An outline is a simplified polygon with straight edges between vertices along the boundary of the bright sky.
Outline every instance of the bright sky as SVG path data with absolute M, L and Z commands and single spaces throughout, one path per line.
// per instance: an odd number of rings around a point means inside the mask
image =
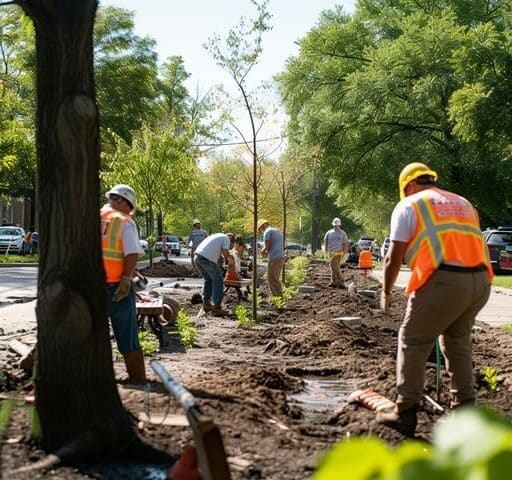
M 170 0 L 100 0 L 100 5 L 113 5 L 135 12 L 135 31 L 140 36 L 149 36 L 157 41 L 157 51 L 161 62 L 171 55 L 179 55 L 183 57 L 186 70 L 192 75 L 189 84 L 189 89 L 204 91 L 217 83 L 227 83 L 231 80 L 223 70 L 217 66 L 202 45 L 216 32 L 224 39 L 228 29 L 238 24 L 240 17 L 254 18 L 256 10 L 249 0 L 182 0 L 177 2 Z M 294 42 L 303 36 L 316 24 L 321 11 L 340 5 L 348 12 L 353 11 L 355 0 L 270 0 L 268 9 L 272 16 L 271 20 L 272 30 L 264 34 L 263 52 L 260 63 L 251 74 L 252 80 L 256 82 L 270 80 L 273 75 L 283 70 L 287 58 L 297 53 L 297 47 Z

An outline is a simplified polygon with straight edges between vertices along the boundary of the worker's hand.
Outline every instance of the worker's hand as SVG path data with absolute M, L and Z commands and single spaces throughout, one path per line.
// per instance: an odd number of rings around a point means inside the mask
M 131 285 L 131 279 L 129 276 L 123 275 L 115 292 L 113 296 L 113 300 L 114 302 L 118 302 L 124 298 L 127 297 L 130 291 Z
M 391 294 L 386 294 L 382 289 L 380 303 L 380 307 L 384 314 L 384 315 L 389 316 L 391 304 Z
M 190 445 L 186 445 L 183 449 L 179 459 L 169 470 L 167 476 L 167 480 L 202 480 L 202 477 L 198 469 L 198 461 L 196 449 Z
M 267 256 L 268 252 L 266 247 L 264 247 L 261 251 L 262 256 Z
M 227 257 L 227 265 L 234 265 L 235 263 L 234 259 L 232 255 L 231 255 Z

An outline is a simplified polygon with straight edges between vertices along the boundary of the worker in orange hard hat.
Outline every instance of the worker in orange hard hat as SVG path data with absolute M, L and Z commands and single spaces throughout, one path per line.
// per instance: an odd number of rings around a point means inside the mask
M 389 251 L 385 259 L 381 307 L 385 314 L 389 314 L 391 303 L 391 292 L 404 258 L 412 271 L 406 291 L 408 301 L 404 320 L 399 330 L 397 360 L 397 394 L 396 407 L 391 410 L 379 412 L 376 419 L 380 422 L 394 427 L 406 434 L 411 434 L 415 431 L 417 410 L 423 392 L 425 364 L 438 336 L 441 349 L 451 381 L 452 407 L 474 403 L 474 393 L 472 367 L 471 334 L 476 315 L 488 300 L 493 274 L 487 249 L 480 228 L 478 213 L 466 198 L 437 187 L 437 173 L 423 163 L 415 162 L 406 166 L 400 174 L 398 183 L 401 200 L 394 209 L 391 219 Z

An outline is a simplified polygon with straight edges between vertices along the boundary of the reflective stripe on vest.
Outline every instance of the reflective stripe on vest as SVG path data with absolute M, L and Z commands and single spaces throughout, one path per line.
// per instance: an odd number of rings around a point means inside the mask
M 407 295 L 420 288 L 441 263 L 452 263 L 464 267 L 472 267 L 483 264 L 487 267 L 488 273 L 491 279 L 493 275 L 488 252 L 479 226 L 479 222 L 476 212 L 469 203 L 465 204 L 459 200 L 459 207 L 454 207 L 452 212 L 448 212 L 449 220 L 440 220 L 441 212 L 445 209 L 450 209 L 451 202 L 440 202 L 439 206 L 435 206 L 435 195 L 454 200 L 458 199 L 456 195 L 436 189 L 429 189 L 427 198 L 418 198 L 413 204 L 418 222 L 415 234 L 408 246 L 405 255 L 405 259 L 412 272 L 406 291 Z M 457 216 L 457 209 L 461 212 Z
M 116 283 L 120 281 L 124 271 L 124 255 L 122 247 L 122 228 L 125 222 L 129 220 L 129 216 L 111 208 L 107 207 L 101 210 L 102 230 L 102 254 L 107 283 Z

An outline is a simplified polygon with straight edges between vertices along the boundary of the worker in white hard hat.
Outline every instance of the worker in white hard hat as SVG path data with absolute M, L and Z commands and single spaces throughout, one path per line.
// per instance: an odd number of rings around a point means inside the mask
M 412 270 L 406 291 L 408 299 L 405 317 L 399 331 L 397 358 L 397 392 L 396 407 L 388 411 L 383 410 L 376 415 L 379 422 L 392 426 L 407 435 L 412 435 L 416 427 L 418 407 L 423 393 L 426 361 L 438 338 L 449 376 L 453 408 L 474 403 L 474 397 L 471 335 L 476 316 L 489 297 L 493 274 L 487 248 L 480 229 L 478 213 L 466 198 L 437 187 L 437 173 L 423 163 L 415 162 L 404 167 L 399 177 L 399 191 L 401 199 L 391 215 L 390 245 L 384 264 L 384 277 L 381 298 L 381 307 L 386 316 L 390 311 L 392 289 L 404 259 Z
M 192 269 L 195 276 L 201 276 L 199 271 L 194 261 L 194 255 L 198 245 L 209 235 L 205 230 L 201 228 L 201 223 L 199 219 L 194 219 L 192 222 L 192 230 L 189 235 L 189 246 L 191 250 L 190 252 Z
M 324 240 L 324 251 L 328 256 L 330 264 L 331 280 L 330 287 L 339 288 L 344 288 L 344 285 L 341 272 L 341 265 L 345 260 L 348 254 L 348 247 L 349 245 L 347 233 L 341 229 L 341 219 L 337 217 L 332 220 L 332 227 L 334 227 L 325 233 Z
M 128 185 L 120 184 L 115 186 L 106 193 L 108 203 L 100 210 L 103 264 L 106 276 L 108 307 L 108 314 L 116 340 L 118 349 L 124 358 L 130 382 L 145 382 L 146 378 L 143 355 L 138 338 L 138 326 L 136 316 L 136 301 L 135 292 L 132 286 L 132 279 L 139 259 L 144 253 L 140 245 L 139 238 L 136 226 L 130 215 L 136 207 L 136 196 L 134 190 Z

